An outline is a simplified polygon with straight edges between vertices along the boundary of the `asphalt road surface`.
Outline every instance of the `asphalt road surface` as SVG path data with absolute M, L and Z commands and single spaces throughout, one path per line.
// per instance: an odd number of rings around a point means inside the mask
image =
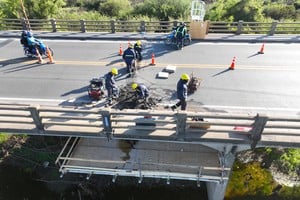
M 46 44 L 54 50 L 54 58 L 55 64 L 38 64 L 36 59 L 26 58 L 18 39 L 0 39 L 0 101 L 12 103 L 28 103 L 70 105 L 90 102 L 87 93 L 87 87 L 91 78 L 103 76 L 113 67 L 118 67 L 120 74 L 116 81 L 119 86 L 135 81 L 146 84 L 150 88 L 152 93 L 163 98 L 163 104 L 172 104 L 176 99 L 174 95 L 176 84 L 182 73 L 193 74 L 202 79 L 200 87 L 196 93 L 190 96 L 188 105 L 190 109 L 225 112 L 229 111 L 244 112 L 258 112 L 263 113 L 274 112 L 282 114 L 300 114 L 300 63 L 299 54 L 300 44 L 292 43 L 265 43 L 264 48 L 264 54 L 257 54 L 262 47 L 262 43 L 193 43 L 182 50 L 176 50 L 171 46 L 167 46 L 158 41 L 143 41 L 144 47 L 143 55 L 144 59 L 140 64 L 141 68 L 138 73 L 136 78 L 127 78 L 125 71 L 125 65 L 118 53 L 121 44 L 124 52 L 129 41 L 111 41 L 43 40 Z M 169 75 L 168 79 L 157 79 L 157 73 L 163 70 L 168 65 L 177 66 L 176 72 Z M 235 58 L 235 70 L 228 70 L 234 56 Z M 155 66 L 150 66 L 152 53 L 155 53 Z

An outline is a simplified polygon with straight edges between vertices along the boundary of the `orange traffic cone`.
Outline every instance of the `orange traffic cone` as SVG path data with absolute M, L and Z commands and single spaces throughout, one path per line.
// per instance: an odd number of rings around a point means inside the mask
M 36 52 L 38 60 L 39 65 L 40 64 L 43 64 L 43 60 L 41 54 L 40 54 L 38 49 L 36 47 Z
M 154 53 L 152 53 L 151 64 L 149 65 L 155 65 L 155 57 Z
M 264 43 L 263 43 L 259 52 L 257 53 L 260 54 L 264 54 Z
M 55 63 L 51 54 L 51 52 L 49 48 L 47 47 L 46 46 L 47 56 L 49 60 L 48 64 L 54 64 Z
M 122 45 L 120 44 L 119 52 L 119 56 L 122 56 L 123 52 L 122 49 Z
M 234 56 L 231 64 L 229 68 L 230 70 L 234 70 L 235 64 L 235 58 Z

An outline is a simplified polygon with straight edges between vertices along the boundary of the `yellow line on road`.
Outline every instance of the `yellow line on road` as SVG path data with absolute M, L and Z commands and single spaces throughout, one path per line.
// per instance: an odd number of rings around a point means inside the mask
M 101 66 L 118 67 L 124 67 L 125 63 L 121 61 L 122 62 L 118 62 L 110 61 L 112 62 L 96 61 L 79 61 L 73 60 L 71 61 L 55 60 L 55 64 L 66 65 L 71 65 L 92 66 L 96 66 L 103 67 Z M 188 68 L 207 69 L 225 69 L 229 68 L 229 64 L 225 65 L 217 64 L 194 64 L 164 63 L 160 63 L 155 65 L 155 67 L 161 67 L 159 68 L 165 67 L 169 65 L 175 66 L 179 68 Z M 257 70 L 288 71 L 293 71 L 297 70 L 297 67 L 293 66 L 260 66 L 240 65 L 235 65 L 235 69 L 238 70 Z M 142 62 L 139 64 L 140 68 L 144 68 L 150 66 L 150 60 L 147 64 L 147 62 Z M 29 61 L 25 61 L 21 63 L 28 64 L 32 64 L 37 63 L 37 61 L 31 60 Z M 1 62 L 6 61 L 11 64 L 15 64 L 14 63 L 10 63 L 9 61 L 2 59 L 0 59 Z M 45 58 L 45 64 L 47 60 Z

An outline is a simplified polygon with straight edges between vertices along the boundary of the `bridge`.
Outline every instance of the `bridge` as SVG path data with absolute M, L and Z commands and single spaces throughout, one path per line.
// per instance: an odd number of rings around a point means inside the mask
M 2 31 L 0 48 L 5 50 L 1 53 L 0 88 L 0 132 L 10 134 L 22 134 L 65 137 L 69 138 L 56 161 L 62 176 L 67 173 L 78 173 L 85 174 L 87 178 L 99 174 L 111 176 L 113 183 L 120 176 L 135 177 L 140 184 L 147 177 L 165 179 L 168 185 L 175 179 L 192 180 L 199 186 L 206 184 L 210 200 L 222 200 L 236 152 L 252 148 L 269 146 L 276 147 L 299 147 L 299 70 L 298 59 L 299 39 L 296 35 L 282 36 L 263 36 L 259 35 L 249 36 L 242 35 L 234 36 L 220 35 L 216 43 L 195 42 L 181 51 L 175 51 L 160 42 L 163 37 L 155 34 L 144 37 L 140 34 L 50 33 L 40 32 L 35 35 L 50 39 L 46 42 L 55 50 L 55 65 L 39 64 L 23 56 L 20 50 L 19 41 L 13 38 L 19 37 L 19 31 Z M 160 94 L 166 103 L 172 103 L 172 92 L 180 73 L 192 73 L 204 79 L 200 91 L 189 97 L 188 112 L 174 112 L 160 109 L 154 110 L 116 110 L 95 106 L 83 106 L 89 100 L 86 93 L 86 86 L 91 78 L 107 72 L 112 67 L 117 67 L 120 71 L 120 76 L 117 80 L 117 85 L 126 85 L 131 81 L 142 82 L 150 86 L 152 91 Z M 120 45 L 127 45 L 129 37 L 131 41 L 141 38 L 145 46 L 143 63 L 136 79 L 126 79 L 122 73 L 123 62 L 117 54 Z M 163 70 L 166 65 L 176 65 L 178 70 L 167 79 L 156 79 L 154 75 Z M 249 44 L 249 41 L 267 42 L 264 56 L 257 53 L 262 44 Z M 233 56 L 237 56 L 236 70 L 232 71 L 227 70 Z M 153 51 L 156 55 L 156 66 L 148 67 Z M 68 39 L 92 39 L 94 41 L 68 41 Z M 245 43 L 231 44 L 233 37 Z M 210 38 L 216 36 L 211 34 L 205 39 L 209 42 L 216 42 Z M 104 41 L 109 37 L 111 41 Z M 120 43 L 116 44 L 116 37 Z
M 155 110 L 115 110 L 110 108 L 78 106 L 52 106 L 17 104 L 0 104 L 0 132 L 11 134 L 22 134 L 46 136 L 58 136 L 69 137 L 56 162 L 60 166 L 61 178 L 66 173 L 81 173 L 86 175 L 88 180 L 92 175 L 100 174 L 111 175 L 113 183 L 118 176 L 135 176 L 140 184 L 144 178 L 156 178 L 165 179 L 168 185 L 172 179 L 181 179 L 195 181 L 199 187 L 204 181 L 207 186 L 209 199 L 222 199 L 225 191 L 236 152 L 252 148 L 269 146 L 274 147 L 300 147 L 300 118 L 295 116 L 267 115 L 262 113 L 252 114 L 223 113 L 213 112 L 195 112 Z

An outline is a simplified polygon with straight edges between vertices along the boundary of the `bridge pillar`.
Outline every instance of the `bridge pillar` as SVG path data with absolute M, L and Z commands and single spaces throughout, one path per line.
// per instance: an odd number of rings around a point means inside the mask
M 233 164 L 235 160 L 236 154 L 239 149 L 239 146 L 233 145 L 220 145 L 219 148 L 219 157 L 220 167 L 224 169 L 225 168 L 230 168 L 230 171 L 226 174 L 226 170 L 222 170 L 221 173 L 221 181 L 219 182 L 206 182 L 208 198 L 210 200 L 223 200 L 224 198 L 228 182 Z
M 209 182 L 206 183 L 208 198 L 210 200 L 223 200 L 224 198 L 225 193 L 228 181 L 224 181 L 223 183 Z

